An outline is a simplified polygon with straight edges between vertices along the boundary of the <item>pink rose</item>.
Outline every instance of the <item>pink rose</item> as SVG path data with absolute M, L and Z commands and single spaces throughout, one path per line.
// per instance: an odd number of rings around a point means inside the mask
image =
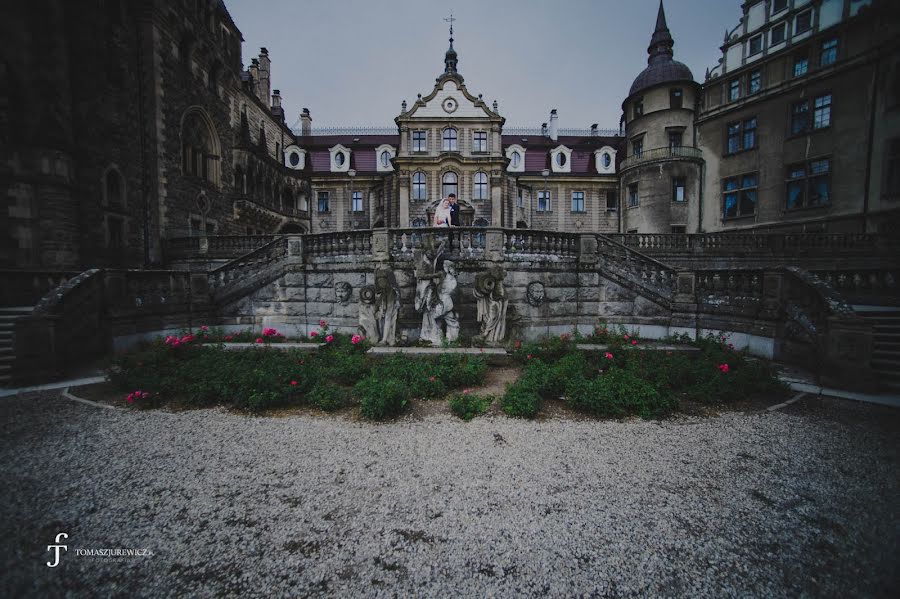
M 318 332 L 317 331 L 313 331 L 309 334 L 311 338 L 314 338 L 318 336 Z
M 605 358 L 609 360 L 612 360 L 613 358 L 614 357 L 612 353 L 608 352 L 605 353 Z
M 261 344 L 265 342 L 264 341 L 262 338 L 257 338 L 256 341 L 257 344 Z
M 204 325 L 200 327 L 200 330 L 204 331 L 208 331 L 209 329 L 209 327 L 205 325 Z
M 323 319 L 319 321 L 320 328 L 321 327 L 327 327 L 327 321 Z
M 327 335 L 325 339 L 328 343 L 332 342 L 334 339 L 333 335 Z
M 633 345 L 637 345 L 638 343 L 638 341 L 636 340 L 632 340 L 631 343 Z
M 291 386 L 295 386 L 299 384 L 298 383 L 296 380 L 292 380 L 290 383 Z
M 724 363 L 717 366 L 717 368 L 723 373 L 728 373 L 730 369 L 728 363 Z

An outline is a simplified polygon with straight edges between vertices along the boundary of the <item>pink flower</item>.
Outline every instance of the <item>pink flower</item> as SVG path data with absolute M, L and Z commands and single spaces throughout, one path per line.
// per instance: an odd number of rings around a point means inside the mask
M 293 386 L 299 385 L 297 384 L 299 383 L 295 380 L 291 380 L 293 381 L 290 381 L 290 385 Z
M 717 368 L 723 373 L 728 373 L 730 369 L 728 363 L 724 363 L 717 366 Z
M 522 344 L 522 341 L 520 340 L 516 340 L 515 344 L 515 348 L 517 349 L 521 348 Z
M 265 342 L 264 341 L 263 338 L 257 338 L 256 341 L 257 344 L 261 344 Z
M 626 340 L 630 339 L 629 338 L 629 335 L 625 334 L 624 336 L 623 334 L 623 338 Z
M 301 365 L 302 365 L 306 362 L 305 361 L 301 359 L 302 360 L 298 360 L 298 364 Z
M 732 350 L 734 349 L 734 345 L 729 343 L 728 346 L 728 348 Z
M 233 337 L 232 335 L 228 335 L 224 337 L 225 341 L 232 341 Z
M 632 340 L 631 343 L 633 346 L 638 344 L 638 341 L 636 340 Z
M 263 332 L 263 336 L 268 337 L 273 337 L 278 336 L 277 330 L 274 328 L 264 328 Z
M 327 321 L 323 319 L 319 321 L 320 328 L 321 327 L 327 327 Z
M 313 331 L 309 333 L 310 338 L 314 338 L 318 336 L 318 332 L 317 331 Z
M 353 335 L 351 338 L 351 343 L 355 345 L 361 342 L 362 339 L 360 335 L 356 334 L 358 335 Z
M 612 360 L 614 357 L 612 353 L 608 352 L 605 353 L 605 358 L 609 360 Z
M 327 335 L 325 339 L 328 344 L 334 340 L 334 336 L 332 335 Z
M 470 389 L 465 389 L 461 392 L 466 395 L 470 393 Z
M 530 354 L 528 354 L 527 357 L 528 360 L 532 359 L 532 355 Z
M 209 327 L 205 325 L 204 325 L 200 327 L 200 330 L 204 331 L 208 331 L 209 329 Z

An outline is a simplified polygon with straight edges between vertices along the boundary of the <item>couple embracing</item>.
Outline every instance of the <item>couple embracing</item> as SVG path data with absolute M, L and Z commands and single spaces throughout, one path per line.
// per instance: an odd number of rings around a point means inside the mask
M 459 207 L 455 193 L 451 193 L 447 198 L 441 200 L 435 211 L 433 226 L 438 227 L 443 227 L 460 226 L 459 215 Z

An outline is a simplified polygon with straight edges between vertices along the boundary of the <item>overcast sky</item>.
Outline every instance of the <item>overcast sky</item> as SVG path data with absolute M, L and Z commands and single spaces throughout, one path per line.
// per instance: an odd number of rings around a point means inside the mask
M 246 66 L 264 45 L 272 61 L 273 89 L 281 89 L 289 126 L 294 124 L 302 107 L 310 108 L 314 126 L 392 126 L 404 99 L 412 103 L 419 93 L 427 96 L 444 67 L 444 54 L 448 47 L 448 25 L 443 19 L 453 10 L 458 69 L 472 95 L 482 94 L 487 103 L 496 100 L 508 126 L 538 126 L 548 119 L 551 108 L 558 108 L 560 127 L 618 127 L 622 103 L 634 78 L 646 65 L 646 51 L 655 23 L 659 0 L 451 0 L 447 2 L 423 0 L 226 0 L 227 8 L 244 37 L 243 60 Z M 726 28 L 733 29 L 740 17 L 742 0 L 665 0 L 667 22 L 675 41 L 675 59 L 689 65 L 697 81 L 702 83 L 706 68 L 716 65 Z

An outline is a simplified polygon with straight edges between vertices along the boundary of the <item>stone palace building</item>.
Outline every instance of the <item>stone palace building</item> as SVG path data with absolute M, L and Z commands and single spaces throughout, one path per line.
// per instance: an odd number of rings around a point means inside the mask
M 288 119 L 271 76 L 271 59 L 265 47 L 245 65 L 241 34 L 222 0 L 35 0 L 6 5 L 0 27 L 0 384 L 14 373 L 57 371 L 73 360 L 203 321 L 233 327 L 277 324 L 300 334 L 326 316 L 338 330 L 356 331 L 362 288 L 373 284 L 375 272 L 397 285 L 400 337 L 415 342 L 421 317 L 408 305 L 416 283 L 410 263 L 438 233 L 427 229 L 440 198 L 457 193 L 463 226 L 447 251 L 459 271 L 461 335 L 474 336 L 475 303 L 469 291 L 480 273 L 490 271 L 509 293 L 509 330 L 528 337 L 592 327 L 598 320 L 638 327 L 648 336 L 728 330 L 742 336 L 738 344 L 766 357 L 795 360 L 838 379 L 876 372 L 879 380 L 900 386 L 900 300 L 897 292 L 900 204 L 900 4 L 891 0 L 745 0 L 738 24 L 726 32 L 720 60 L 701 79 L 677 59 L 662 1 L 654 23 L 648 14 L 647 66 L 622 93 L 622 118 L 617 128 L 562 129 L 555 109 L 540 127 L 508 127 L 500 106 L 467 87 L 452 36 L 434 83 L 393 115 L 372 115 L 395 125 L 384 129 L 315 128 L 310 110 Z

